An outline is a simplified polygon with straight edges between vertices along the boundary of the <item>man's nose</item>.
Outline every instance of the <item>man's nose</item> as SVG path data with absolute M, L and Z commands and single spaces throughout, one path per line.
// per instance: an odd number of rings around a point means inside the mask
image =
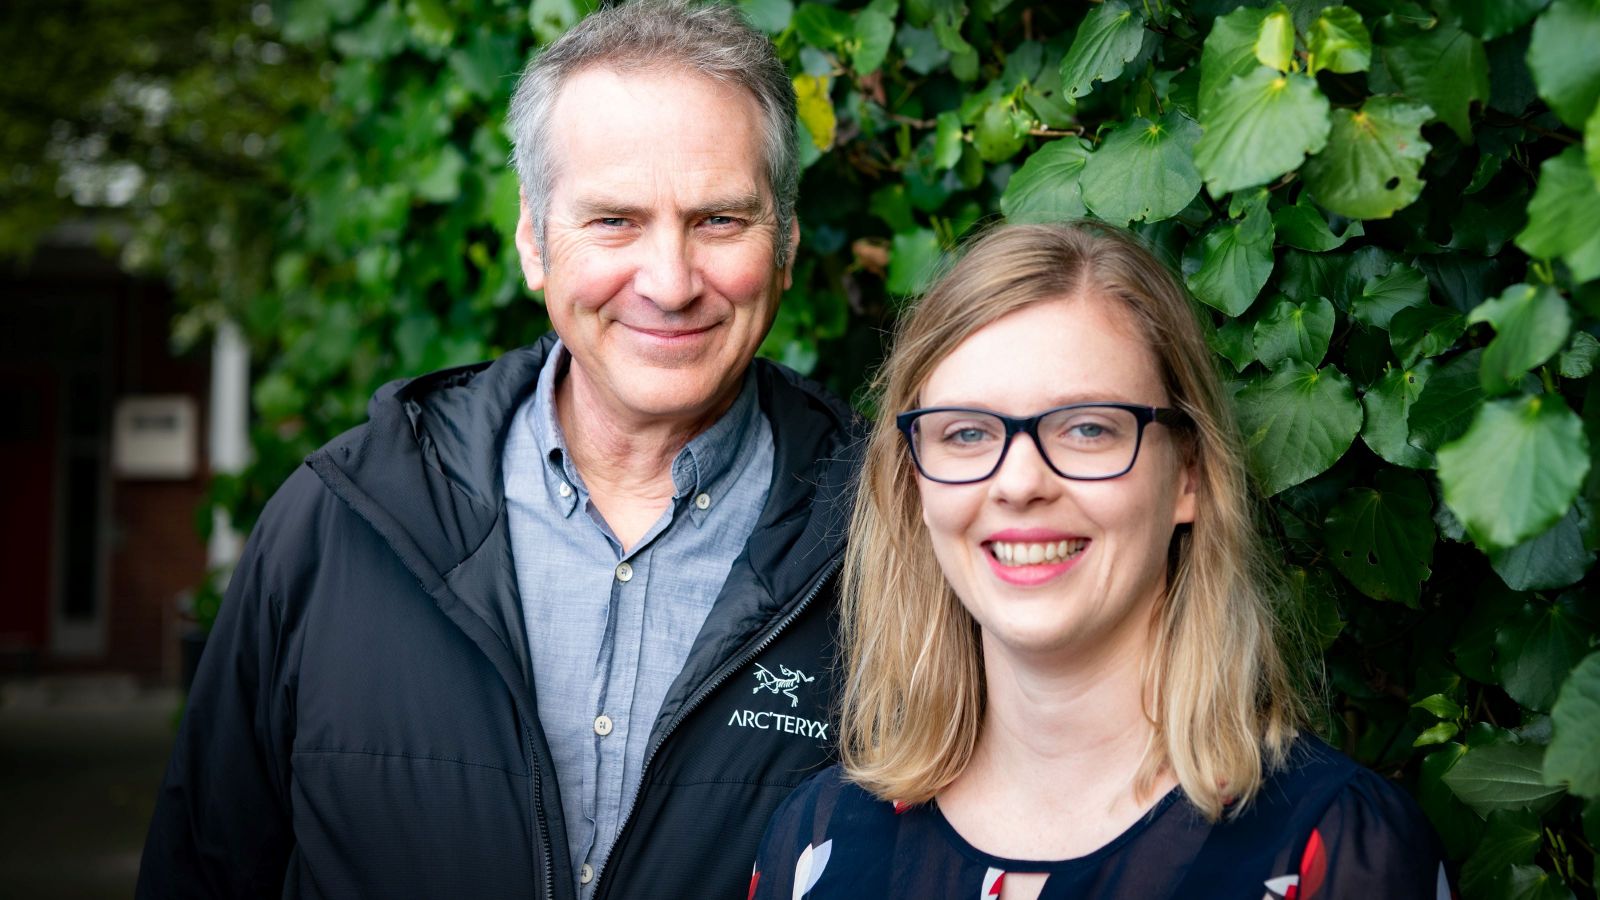
M 701 292 L 701 278 L 695 260 L 695 253 L 693 245 L 680 230 L 675 228 L 660 228 L 641 244 L 634 285 L 636 292 L 663 310 L 676 311 L 689 305 Z

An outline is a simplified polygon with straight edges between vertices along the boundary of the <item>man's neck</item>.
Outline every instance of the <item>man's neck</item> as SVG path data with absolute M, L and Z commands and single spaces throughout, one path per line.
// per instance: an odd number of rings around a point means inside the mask
M 671 502 L 675 489 L 671 470 L 678 453 L 694 438 L 711 427 L 731 406 L 737 393 L 716 404 L 706 414 L 691 418 L 641 417 L 621 414 L 604 401 L 574 365 L 557 384 L 554 400 L 555 410 L 573 465 L 581 475 L 591 501 L 627 551 L 650 529 Z

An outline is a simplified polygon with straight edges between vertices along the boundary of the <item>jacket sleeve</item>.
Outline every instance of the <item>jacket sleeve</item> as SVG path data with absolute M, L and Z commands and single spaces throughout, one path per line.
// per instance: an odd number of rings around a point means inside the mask
M 246 545 L 206 644 L 158 798 L 143 853 L 136 895 L 141 898 L 280 896 L 293 843 L 289 799 L 289 756 L 293 735 L 293 679 L 284 662 L 288 657 L 283 598 L 272 577 L 273 529 L 271 505 Z

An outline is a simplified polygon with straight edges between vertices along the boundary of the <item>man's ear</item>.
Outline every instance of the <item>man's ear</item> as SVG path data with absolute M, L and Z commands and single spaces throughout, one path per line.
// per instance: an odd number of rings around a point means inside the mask
M 797 217 L 791 223 L 790 233 L 786 238 L 788 246 L 787 260 L 783 270 L 782 289 L 786 291 L 792 286 L 792 275 L 796 259 L 797 250 L 800 239 L 800 228 Z
M 524 191 L 519 191 L 520 204 L 518 221 L 515 232 L 515 241 L 525 281 L 530 291 L 538 291 L 543 289 L 545 282 L 545 271 L 538 244 L 534 234 L 530 208 Z

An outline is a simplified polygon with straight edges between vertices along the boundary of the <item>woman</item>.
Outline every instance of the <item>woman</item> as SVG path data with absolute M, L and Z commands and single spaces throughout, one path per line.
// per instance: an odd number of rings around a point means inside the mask
M 1195 313 L 1178 282 L 1134 237 L 1101 224 L 1003 227 L 979 239 L 906 319 L 876 386 L 882 412 L 870 439 L 846 566 L 843 632 L 849 670 L 840 729 L 841 764 L 803 785 L 774 816 L 758 858 L 752 897 L 863 898 L 1449 897 L 1449 888 L 1426 821 L 1403 793 L 1299 729 L 1303 714 L 1279 646 L 1266 565 L 1254 527 L 1242 452 Z

